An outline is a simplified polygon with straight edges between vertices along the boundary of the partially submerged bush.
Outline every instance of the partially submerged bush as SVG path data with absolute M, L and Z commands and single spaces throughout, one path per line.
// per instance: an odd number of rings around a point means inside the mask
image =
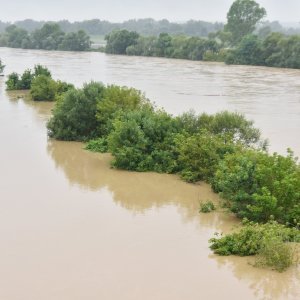
M 289 228 L 274 221 L 271 221 L 265 224 L 261 224 L 250 222 L 245 222 L 245 225 L 237 232 L 223 236 L 210 239 L 210 247 L 216 254 L 223 255 L 231 255 L 246 256 L 259 254 L 258 261 L 262 265 L 269 266 L 279 271 L 283 271 L 292 264 L 294 258 L 290 246 L 289 242 L 300 242 L 300 231 L 295 228 Z
M 265 152 L 248 149 L 227 155 L 219 164 L 213 182 L 213 187 L 216 192 L 221 192 L 222 197 L 230 201 L 232 211 L 236 213 L 240 218 L 246 217 L 251 220 L 262 222 L 266 222 L 272 218 L 284 224 L 287 222 L 291 225 L 295 226 L 300 220 L 300 168 L 291 151 L 287 157 L 276 154 L 270 155 Z
M 209 200 L 208 201 L 200 203 L 200 207 L 199 211 L 203 213 L 207 213 L 211 212 L 216 209 L 216 208 L 213 202 Z
M 209 181 L 213 178 L 218 165 L 227 153 L 233 153 L 238 146 L 234 145 L 232 138 L 223 134 L 215 134 L 211 133 L 206 130 L 203 130 L 198 133 L 183 139 L 177 140 L 178 153 L 179 153 L 178 159 L 181 171 L 180 172 L 182 178 L 189 182 L 193 182 L 201 180 Z
M 45 67 L 41 65 L 36 65 L 34 68 L 34 72 L 29 69 L 25 70 L 22 75 L 20 75 L 16 73 L 15 72 L 8 75 L 8 79 L 6 82 L 6 89 L 9 90 L 26 90 L 31 88 L 32 83 L 34 79 L 40 75 L 43 75 L 51 78 L 51 72 Z
M 104 89 L 104 85 L 100 83 L 93 82 L 84 85 L 83 89 L 70 89 L 65 95 L 56 105 L 53 111 L 53 115 L 47 124 L 49 136 L 61 140 L 71 140 L 84 141 L 90 139 L 96 138 L 97 136 L 99 124 L 96 118 L 97 104 L 102 98 Z
M 57 91 L 57 85 L 55 81 L 51 78 L 45 75 L 40 75 L 36 77 L 35 77 L 33 81 L 32 82 L 30 92 L 33 100 L 38 101 L 53 101 L 55 98 Z
M 292 265 L 298 263 L 298 256 L 297 249 L 296 245 L 289 243 L 284 243 L 276 238 L 265 241 L 258 253 L 256 259 L 255 266 L 260 267 L 270 267 L 280 272 L 284 271 Z
M 140 91 L 133 88 L 123 87 L 118 86 L 114 85 L 108 85 L 104 90 L 102 99 L 97 104 L 97 111 L 96 116 L 99 123 L 99 128 L 101 135 L 108 135 L 113 128 L 112 123 L 115 118 L 121 114 L 131 111 L 140 109 L 144 105 L 149 102 L 145 97 Z
M 109 149 L 115 157 L 113 164 L 115 167 L 130 170 L 143 171 L 172 172 L 176 166 L 176 158 L 174 155 L 173 148 L 175 144 L 174 139 L 174 135 L 178 133 L 177 122 L 170 115 L 163 111 L 155 111 L 151 108 L 147 106 L 141 109 L 129 112 L 122 116 L 113 123 L 114 127 L 108 137 Z
M 108 152 L 108 148 L 107 139 L 105 138 L 99 138 L 95 139 L 88 141 L 86 145 L 85 144 L 85 149 L 94 152 L 104 153 Z

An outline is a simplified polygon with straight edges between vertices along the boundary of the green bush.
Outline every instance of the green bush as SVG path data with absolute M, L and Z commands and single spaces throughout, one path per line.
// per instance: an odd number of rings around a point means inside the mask
M 100 137 L 102 138 L 99 138 L 88 141 L 86 145 L 85 144 L 85 149 L 93 152 L 97 152 L 104 153 L 108 152 L 108 147 L 107 140 L 108 139 Z
M 46 67 L 42 65 L 39 64 L 34 66 L 34 73 L 33 71 L 34 77 L 36 77 L 40 75 L 44 75 L 48 77 L 52 77 L 50 70 Z
M 19 74 L 18 74 L 14 72 L 8 75 L 8 80 L 6 82 L 6 89 L 9 90 L 17 90 L 21 89 L 20 78 L 19 79 Z
M 175 146 L 174 137 L 178 130 L 177 123 L 175 119 L 163 111 L 155 111 L 150 107 L 147 106 L 141 109 L 129 112 L 123 115 L 113 123 L 114 127 L 108 137 L 109 149 L 115 157 L 113 164 L 115 167 L 124 169 L 142 171 L 173 172 L 176 165 L 173 151 Z
M 8 79 L 6 82 L 6 89 L 9 90 L 27 90 L 31 88 L 32 83 L 34 79 L 40 75 L 43 75 L 51 78 L 51 74 L 49 70 L 45 67 L 40 65 L 35 65 L 34 70 L 35 71 L 33 71 L 29 69 L 25 70 L 22 75 L 20 75 L 16 73 L 15 72 L 8 75 Z
M 223 236 L 210 239 L 210 247 L 216 254 L 223 255 L 231 255 L 246 256 L 259 254 L 257 265 L 266 265 L 274 268 L 279 271 L 282 271 L 289 267 L 293 261 L 292 253 L 290 250 L 288 242 L 300 242 L 300 231 L 294 228 L 290 228 L 273 221 L 271 221 L 265 224 L 261 224 L 250 222 L 245 222 L 243 227 L 237 232 Z
M 47 125 L 49 136 L 61 140 L 69 140 L 84 141 L 98 137 L 99 123 L 96 118 L 97 104 L 102 99 L 105 87 L 100 83 L 93 82 L 84 85 L 83 89 L 71 89 L 65 93 L 64 97 L 58 101 L 53 111 L 53 114 Z
M 190 134 L 194 134 L 204 129 L 213 134 L 225 134 L 232 137 L 234 141 L 244 144 L 246 146 L 254 145 L 260 142 L 260 131 L 253 126 L 253 121 L 247 120 L 244 115 L 234 112 L 224 111 L 217 113 L 214 115 L 209 115 L 205 113 L 197 115 L 192 111 L 185 113 L 176 118 L 181 128 Z
M 30 92 L 33 100 L 38 101 L 54 101 L 57 91 L 57 85 L 55 81 L 52 78 L 45 75 L 39 75 L 33 79 L 31 86 Z
M 193 182 L 201 180 L 205 180 L 209 181 L 213 179 L 216 170 L 219 163 L 227 153 L 233 153 L 238 146 L 235 146 L 230 137 L 225 135 L 218 135 L 202 130 L 200 133 L 178 140 L 177 145 L 179 154 L 178 159 L 181 177 L 188 182 Z
M 144 105 L 149 104 L 149 102 L 141 92 L 133 88 L 123 87 L 118 86 L 114 85 L 108 85 L 104 90 L 103 94 L 103 98 L 98 102 L 97 107 L 97 112 L 96 116 L 99 123 L 99 128 L 101 135 L 107 135 L 112 129 L 112 123 L 115 118 L 119 115 L 140 108 Z
M 261 222 L 265 222 L 273 218 L 282 223 L 288 223 L 293 226 L 300 222 L 300 169 L 298 164 L 291 151 L 289 151 L 289 155 L 285 157 L 277 154 L 270 155 L 265 152 L 253 150 L 244 150 L 227 155 L 224 160 L 220 161 L 213 182 L 213 187 L 216 192 L 221 192 L 222 197 L 230 201 L 232 211 L 236 213 L 240 218 L 246 217 L 251 220 Z
M 216 208 L 213 202 L 209 200 L 210 201 L 200 203 L 200 207 L 199 211 L 203 213 L 207 213 L 211 212 L 216 209 Z
M 280 239 L 276 238 L 266 240 L 258 252 L 257 260 L 256 258 L 255 266 L 260 267 L 270 267 L 280 272 L 284 271 L 292 265 L 297 262 L 296 246 L 292 246 L 292 245 L 287 243 L 283 243 Z
M 25 70 L 22 75 L 19 84 L 19 88 L 23 90 L 26 90 L 31 88 L 31 85 L 34 78 L 34 73 L 33 75 L 30 69 L 26 70 Z

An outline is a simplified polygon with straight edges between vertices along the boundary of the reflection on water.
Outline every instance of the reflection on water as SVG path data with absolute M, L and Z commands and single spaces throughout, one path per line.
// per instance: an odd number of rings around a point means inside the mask
M 202 183 L 198 185 L 184 183 L 177 176 L 164 174 L 129 172 L 110 168 L 110 162 L 111 158 L 109 154 L 96 154 L 82 149 L 83 144 L 79 143 L 54 141 L 50 140 L 47 148 L 57 167 L 62 169 L 67 177 L 71 184 L 79 185 L 81 188 L 98 191 L 105 187 L 112 192 L 114 201 L 118 204 L 127 209 L 136 213 L 143 213 L 149 209 L 163 207 L 169 205 L 174 205 L 179 209 L 186 220 L 192 219 L 196 219 L 201 222 L 201 227 L 215 227 L 220 231 L 229 231 L 237 221 L 233 216 L 220 213 L 201 215 L 201 219 L 197 213 L 199 209 L 199 202 L 209 200 L 219 203 L 219 199 L 217 195 L 213 193 L 209 185 Z
M 177 176 L 161 174 L 128 172 L 111 169 L 109 163 L 111 158 L 108 154 L 100 155 L 83 150 L 80 143 L 52 141 L 47 138 L 45 126 L 53 103 L 35 103 L 29 100 L 18 99 L 14 93 L 4 93 L 3 80 L 0 79 L 1 90 L 0 99 L 0 135 L 2 140 L 0 154 L 0 234 L 1 238 L 0 257 L 0 299 L 17 300 L 22 299 L 41 300 L 62 299 L 66 300 L 99 299 L 170 299 L 174 300 L 191 299 L 298 299 L 300 287 L 299 268 L 295 267 L 283 274 L 254 268 L 247 263 L 248 259 L 233 257 L 218 257 L 212 254 L 208 247 L 208 240 L 215 231 L 228 231 L 238 222 L 230 215 L 219 212 L 208 214 L 198 214 L 199 201 L 210 199 L 218 203 L 218 198 L 206 184 L 193 185 L 182 182 Z M 50 58 L 66 59 L 66 53 L 49 53 Z M 116 73 L 119 65 L 118 57 L 110 57 Z M 74 64 L 78 59 L 78 54 L 70 54 Z M 45 56 L 47 52 L 37 52 L 37 59 Z M 164 67 L 165 61 L 157 59 L 156 63 Z M 84 62 L 89 54 L 81 54 Z M 186 70 L 187 77 L 194 70 Z M 25 60 L 30 56 L 25 51 Z M 138 64 L 131 67 L 138 69 Z

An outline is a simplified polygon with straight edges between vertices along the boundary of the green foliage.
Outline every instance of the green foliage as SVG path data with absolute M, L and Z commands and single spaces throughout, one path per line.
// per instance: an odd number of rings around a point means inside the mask
M 130 31 L 124 29 L 122 30 L 117 30 L 112 32 L 105 37 L 106 42 L 107 40 L 106 49 L 106 53 L 117 54 L 126 54 L 126 48 L 130 46 L 135 45 L 139 37 L 139 36 L 136 32 Z
M 19 74 L 18 74 L 14 72 L 10 74 L 9 73 L 8 78 L 6 82 L 6 89 L 9 90 L 17 90 L 21 89 L 20 85 L 20 81 Z
M 151 18 L 144 19 L 135 19 L 129 20 L 119 23 L 113 23 L 103 20 L 95 19 L 72 22 L 66 20 L 58 21 L 57 23 L 64 32 L 74 32 L 80 29 L 86 31 L 89 35 L 100 36 L 104 36 L 117 29 L 126 29 L 130 31 L 135 31 L 146 36 L 153 35 L 158 36 L 162 31 L 172 35 L 183 34 L 190 36 L 206 36 L 211 32 L 217 31 L 223 28 L 223 24 L 219 22 L 211 23 L 213 22 L 190 20 L 186 22 L 182 22 L 178 23 L 169 21 L 165 19 L 161 20 L 155 20 Z M 45 21 L 36 21 L 29 19 L 15 22 L 18 27 L 31 32 L 42 27 L 45 23 Z M 5 28 L 9 23 L 0 22 L 0 29 Z
M 212 212 L 212 211 L 216 209 L 216 208 L 213 202 L 209 200 L 208 201 L 200 203 L 200 207 L 199 212 L 206 213 Z
M 40 65 L 36 65 L 34 68 L 34 71 L 33 71 L 29 69 L 25 70 L 22 75 L 20 75 L 16 73 L 15 72 L 8 75 L 8 79 L 6 82 L 6 89 L 9 90 L 26 90 L 31 88 L 32 83 L 34 79 L 35 78 L 40 75 L 44 75 L 50 77 L 51 77 L 51 74 L 49 70 L 45 67 Z
M 102 99 L 105 87 L 100 83 L 93 82 L 84 85 L 83 89 L 71 89 L 65 93 L 65 95 L 57 103 L 53 111 L 53 115 L 47 124 L 49 136 L 61 140 L 73 140 L 82 141 L 92 139 L 97 136 L 99 124 L 96 118 L 97 104 Z
M 272 33 L 263 40 L 254 35 L 249 35 L 244 37 L 234 50 L 229 51 L 225 59 L 225 63 L 232 64 L 257 65 L 263 65 L 273 67 L 300 68 L 300 36 L 285 36 L 280 33 Z
M 232 211 L 236 213 L 240 217 L 246 217 L 251 220 L 262 222 L 266 222 L 272 218 L 282 223 L 288 223 L 293 226 L 296 226 L 300 219 L 300 168 L 291 151 L 289 151 L 289 155 L 285 157 L 277 154 L 270 155 L 262 151 L 250 150 L 242 150 L 226 156 L 219 164 L 213 182 L 214 191 L 221 192 L 222 197 L 230 201 Z
M 50 70 L 46 67 L 39 64 L 34 66 L 34 77 L 36 77 L 40 75 L 44 75 L 50 77 L 52 77 Z
M 111 131 L 112 127 L 112 122 L 120 113 L 124 113 L 133 110 L 138 109 L 145 105 L 149 102 L 141 92 L 133 88 L 122 87 L 114 85 L 110 85 L 105 88 L 103 92 L 103 96 L 101 100 L 97 105 L 97 111 L 96 116 L 99 123 L 99 130 L 102 135 L 107 135 Z
M 243 144 L 247 146 L 253 145 L 258 143 L 260 139 L 260 131 L 253 126 L 253 121 L 247 120 L 242 114 L 230 112 L 226 111 L 220 112 L 214 115 L 208 115 L 204 113 L 198 116 L 192 111 L 185 113 L 178 117 L 179 126 L 184 128 L 183 129 L 190 134 L 196 133 L 203 129 L 214 134 L 223 134 L 232 137 L 233 141 Z
M 82 29 L 77 32 L 70 32 L 66 34 L 60 28 L 59 24 L 51 22 L 45 24 L 40 28 L 35 29 L 34 31 L 30 33 L 24 29 L 20 28 L 15 25 L 11 25 L 7 27 L 4 34 L 0 36 L 0 46 L 12 47 L 13 48 L 34 49 L 57 50 L 80 51 L 85 51 L 90 49 L 90 41 L 89 37 Z
M 35 77 L 32 82 L 30 92 L 33 100 L 38 101 L 54 101 L 57 91 L 57 85 L 55 81 L 51 78 L 45 75 L 40 75 L 36 77 Z
M 241 41 L 242 38 L 247 35 L 252 33 L 258 23 L 266 14 L 266 10 L 258 5 L 259 4 L 252 0 L 236 0 L 232 5 L 229 10 L 227 16 L 227 23 L 225 26 L 224 30 L 231 33 L 232 44 L 236 44 Z
M 107 37 L 106 53 L 151 56 L 176 58 L 196 60 L 203 60 L 206 53 L 210 53 L 215 56 L 219 55 L 219 51 L 220 47 L 216 41 L 197 37 L 177 36 L 172 36 L 166 33 L 160 33 L 158 37 L 154 36 L 144 37 L 139 36 L 134 32 L 130 32 L 122 30 L 118 31 L 115 31 Z
M 267 265 L 279 271 L 283 271 L 291 265 L 293 261 L 293 256 L 290 247 L 289 242 L 300 242 L 300 230 L 293 228 L 289 228 L 276 222 L 272 221 L 265 224 L 261 224 L 250 222 L 245 222 L 245 225 L 237 232 L 223 236 L 210 239 L 210 247 L 216 254 L 223 255 L 233 255 L 246 256 L 259 254 L 257 265 Z
M 59 50 L 76 51 L 85 51 L 89 49 L 90 49 L 91 44 L 90 37 L 82 30 L 77 31 L 79 32 L 73 32 L 67 33 L 59 46 L 58 45 Z
M 18 89 L 26 90 L 31 88 L 31 85 L 34 78 L 34 73 L 33 75 L 30 69 L 26 69 L 28 70 L 25 70 L 21 77 L 21 78 L 18 84 Z
M 292 244 L 284 243 L 279 239 L 275 237 L 268 239 L 262 246 L 258 253 L 258 256 L 255 263 L 255 266 L 260 267 L 269 267 L 279 272 L 283 272 L 296 262 L 297 264 L 297 259 L 296 246 L 293 247 Z
M 107 139 L 102 137 L 95 139 L 88 141 L 89 142 L 85 145 L 85 149 L 93 152 L 97 152 L 104 153 L 108 152 L 108 148 Z
M 241 41 L 238 45 L 237 48 L 230 52 L 229 53 L 225 59 L 225 62 L 229 64 L 253 65 L 264 65 L 263 56 L 262 42 L 258 38 L 257 36 L 253 35 L 249 35 L 244 37 L 243 37 Z
M 176 167 L 176 162 L 174 158 L 173 148 L 175 143 L 173 139 L 174 135 L 178 132 L 177 123 L 172 117 L 163 111 L 155 111 L 150 107 L 146 106 L 138 110 L 130 111 L 114 121 L 114 129 L 109 133 L 108 140 L 109 149 L 115 157 L 113 164 L 115 167 L 130 170 L 143 171 L 172 172 Z
M 188 182 L 193 182 L 201 180 L 209 181 L 213 178 L 219 162 L 223 159 L 225 154 L 234 152 L 235 146 L 230 138 L 221 134 L 217 135 L 203 130 L 200 133 L 181 139 L 177 145 L 179 154 L 178 159 L 181 177 Z

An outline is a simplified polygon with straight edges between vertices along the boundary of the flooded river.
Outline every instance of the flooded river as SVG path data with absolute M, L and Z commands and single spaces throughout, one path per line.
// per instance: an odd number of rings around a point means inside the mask
M 91 153 L 82 149 L 82 144 L 48 140 L 45 125 L 52 107 L 52 103 L 37 103 L 24 99 L 17 99 L 14 94 L 5 92 L 4 79 L 0 77 L 0 242 L 0 299 L 7 300 L 92 300 L 107 299 L 142 300 L 255 299 L 300 299 L 300 270 L 296 266 L 282 274 L 252 267 L 247 258 L 227 257 L 218 257 L 212 254 L 208 247 L 208 240 L 217 231 L 229 232 L 238 221 L 232 216 L 219 211 L 207 215 L 198 213 L 199 201 L 210 199 L 218 204 L 218 198 L 206 184 L 192 185 L 183 182 L 173 175 L 128 172 L 109 169 L 110 156 Z M 282 151 L 290 145 L 299 155 L 300 103 L 300 72 L 295 70 L 239 67 L 216 64 L 162 59 L 110 56 L 98 53 L 75 53 L 20 50 L 0 48 L 0 57 L 7 66 L 6 72 L 21 71 L 38 63 L 47 64 L 56 78 L 73 82 L 78 86 L 91 79 L 131 86 L 144 90 L 147 96 L 168 111 L 176 114 L 191 108 L 199 112 L 214 112 L 224 109 L 241 111 L 253 119 L 271 141 L 274 150 Z

